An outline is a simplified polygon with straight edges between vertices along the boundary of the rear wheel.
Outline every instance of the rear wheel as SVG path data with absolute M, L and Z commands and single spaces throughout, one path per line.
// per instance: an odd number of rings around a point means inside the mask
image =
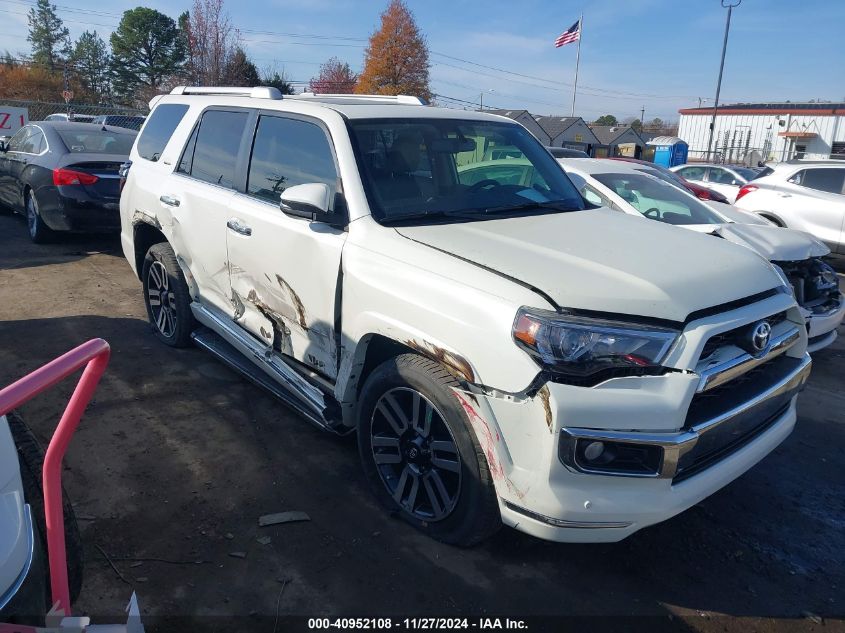
M 440 365 L 417 354 L 406 354 L 387 361 L 375 369 L 367 379 L 360 394 L 358 416 L 358 444 L 363 467 L 376 495 L 387 508 L 433 538 L 456 545 L 470 546 L 482 541 L 501 526 L 496 492 L 486 459 L 468 419 L 453 390 L 459 383 Z
M 190 335 L 196 325 L 190 307 L 191 300 L 186 280 L 170 244 L 163 242 L 154 245 L 147 251 L 142 270 L 142 277 L 145 303 L 150 323 L 157 337 L 166 344 L 173 347 L 184 347 L 190 345 Z
M 45 554 L 43 561 L 45 578 L 49 578 L 49 563 L 47 557 L 47 542 L 42 481 L 42 472 L 44 457 L 44 450 L 31 430 L 16 413 L 12 412 L 7 417 L 9 425 L 18 453 L 22 483 L 24 488 L 25 502 L 29 504 L 41 544 L 41 549 Z M 81 592 L 83 572 L 83 546 L 75 514 L 71 504 L 63 489 L 63 507 L 69 590 L 71 603 L 75 602 Z M 46 582 L 47 604 L 51 604 L 50 583 Z
M 25 211 L 28 230 L 32 242 L 39 244 L 48 242 L 55 234 L 44 222 L 40 214 L 36 196 L 33 191 L 28 189 L 25 195 Z

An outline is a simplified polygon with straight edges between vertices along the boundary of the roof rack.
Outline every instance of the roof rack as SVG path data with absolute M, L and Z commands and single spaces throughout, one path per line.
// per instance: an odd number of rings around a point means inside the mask
M 404 95 L 385 95 L 363 94 L 316 94 L 312 92 L 304 92 L 293 96 L 293 98 L 303 100 L 309 100 L 338 103 L 361 104 L 394 104 L 423 106 L 428 105 L 426 100 L 416 96 Z
M 170 94 L 175 95 L 226 95 L 278 100 L 283 98 L 282 93 L 276 87 L 258 86 L 250 88 L 246 87 L 208 87 L 186 86 L 177 86 L 171 90 Z

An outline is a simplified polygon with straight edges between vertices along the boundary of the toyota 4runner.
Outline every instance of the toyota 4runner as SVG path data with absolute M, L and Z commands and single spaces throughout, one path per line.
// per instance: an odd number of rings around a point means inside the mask
M 383 504 L 435 538 L 465 546 L 481 540 L 503 524 L 546 539 L 575 542 L 615 541 L 680 512 L 732 481 L 775 448 L 796 424 L 795 398 L 810 372 L 806 330 L 787 279 L 751 249 L 592 206 L 583 199 L 547 150 L 518 123 L 488 114 L 427 107 L 416 98 L 349 95 L 282 95 L 273 88 L 180 88 L 151 102 L 151 111 L 125 167 L 121 209 L 123 250 L 140 280 L 153 331 L 168 346 L 200 345 L 269 390 L 319 427 L 341 434 L 356 431 L 364 471 Z

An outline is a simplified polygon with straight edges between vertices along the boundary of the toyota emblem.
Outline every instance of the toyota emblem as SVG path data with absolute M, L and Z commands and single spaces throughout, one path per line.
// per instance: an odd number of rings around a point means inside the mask
M 754 327 L 751 334 L 751 343 L 754 350 L 759 353 L 767 349 L 769 345 L 771 336 L 771 325 L 766 321 L 762 321 L 757 324 Z

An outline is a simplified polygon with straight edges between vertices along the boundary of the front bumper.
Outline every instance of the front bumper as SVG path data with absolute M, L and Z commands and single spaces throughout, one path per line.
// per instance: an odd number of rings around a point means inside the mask
M 694 370 L 679 370 L 660 376 L 615 378 L 590 389 L 548 382 L 535 397 L 527 400 L 487 397 L 477 399 L 479 418 L 485 418 L 489 441 L 481 443 L 490 462 L 491 455 L 499 460 L 491 468 L 500 498 L 500 512 L 504 523 L 547 540 L 570 542 L 617 542 L 642 528 L 670 518 L 724 487 L 768 454 L 789 435 L 796 421 L 796 396 L 806 382 L 812 364 L 805 351 L 806 335 L 794 302 L 787 320 L 777 326 L 769 356 L 759 359 L 734 358 L 734 362 L 704 362 Z M 591 469 L 577 460 L 574 439 L 660 447 L 661 457 L 653 472 L 609 472 Z M 738 323 L 742 325 L 779 312 L 787 305 L 783 297 L 759 306 L 691 324 L 677 352 L 678 367 L 694 366 L 706 340 Z M 739 366 L 745 374 L 733 372 Z
M 812 353 L 822 349 L 828 346 L 836 340 L 837 336 L 837 330 L 845 317 L 845 297 L 840 294 L 839 304 L 837 308 L 828 312 L 820 314 L 813 313 L 805 309 L 801 308 L 801 312 L 805 317 L 807 323 L 808 339 L 808 352 Z

